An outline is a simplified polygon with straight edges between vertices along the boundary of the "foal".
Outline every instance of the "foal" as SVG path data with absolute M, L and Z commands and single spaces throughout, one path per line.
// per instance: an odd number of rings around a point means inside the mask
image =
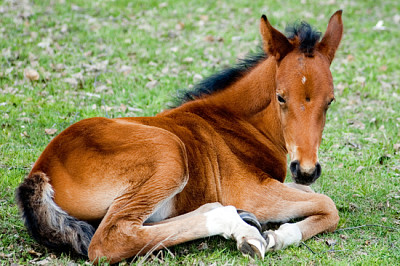
M 112 263 L 140 254 L 195 239 L 216 235 L 235 239 L 239 250 L 247 254 L 263 257 L 266 251 L 281 249 L 325 231 L 331 231 L 336 228 L 339 218 L 335 205 L 329 197 L 315 193 L 308 187 L 321 175 L 321 168 L 317 154 L 321 139 L 328 107 L 334 98 L 333 82 L 329 68 L 341 40 L 343 29 L 340 10 L 331 17 L 323 38 L 306 23 L 294 27 L 287 37 L 272 27 L 265 16 L 261 17 L 260 30 L 263 41 L 263 53 L 233 68 L 224 71 L 202 82 L 192 91 L 187 93 L 182 105 L 152 117 L 124 118 L 113 119 L 93 118 L 83 120 L 69 127 L 51 141 L 34 165 L 30 173 L 16 191 L 17 201 L 27 228 L 37 241 L 51 248 L 70 248 L 96 262 L 103 256 Z M 278 230 L 260 233 L 258 221 L 283 223 Z M 283 183 L 286 175 L 286 153 L 291 157 L 290 168 L 295 184 L 287 185 Z M 293 218 L 304 218 L 297 223 L 286 223 Z M 254 214 L 256 218 L 245 212 L 238 213 L 237 208 Z M 91 224 L 99 224 L 96 230 Z

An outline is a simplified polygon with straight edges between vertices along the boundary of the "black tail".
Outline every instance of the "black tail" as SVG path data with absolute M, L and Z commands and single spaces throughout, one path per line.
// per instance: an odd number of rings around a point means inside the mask
M 54 192 L 47 176 L 43 173 L 34 173 L 25 179 L 21 185 L 16 189 L 16 200 L 26 227 L 35 240 L 44 245 L 50 248 L 57 249 L 62 249 L 71 248 L 80 254 L 87 256 L 90 242 L 95 230 L 91 225 L 86 222 L 78 220 L 70 216 L 58 206 L 56 204 L 53 199 Z

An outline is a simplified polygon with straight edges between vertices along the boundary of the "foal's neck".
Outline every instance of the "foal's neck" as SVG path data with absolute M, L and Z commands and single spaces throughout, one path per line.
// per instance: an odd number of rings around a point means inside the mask
M 223 90 L 209 96 L 205 100 L 215 106 L 218 106 L 238 116 L 250 117 L 262 111 L 270 104 L 271 96 L 275 94 L 275 79 L 277 66 L 275 58 L 267 58 L 266 60 L 262 61 L 256 66 L 250 70 L 240 79 L 229 87 Z
M 238 81 L 226 89 L 204 99 L 214 106 L 218 106 L 239 117 L 248 121 L 286 153 L 286 148 L 281 126 L 279 108 L 276 99 L 276 79 L 277 63 L 274 57 L 270 57 L 261 62 Z

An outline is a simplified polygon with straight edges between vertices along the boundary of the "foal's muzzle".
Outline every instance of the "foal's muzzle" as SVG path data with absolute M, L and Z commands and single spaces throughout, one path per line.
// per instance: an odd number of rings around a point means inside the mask
M 316 163 L 315 167 L 306 170 L 302 168 L 299 162 L 299 161 L 296 160 L 291 162 L 290 166 L 291 174 L 292 172 L 292 177 L 295 183 L 305 185 L 309 185 L 316 181 L 320 176 L 322 171 L 321 166 L 318 162 Z

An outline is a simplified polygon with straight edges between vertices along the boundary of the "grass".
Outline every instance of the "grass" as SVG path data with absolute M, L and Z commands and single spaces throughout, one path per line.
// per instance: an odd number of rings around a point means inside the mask
M 282 31 L 288 22 L 303 18 L 323 32 L 331 14 L 338 9 L 344 9 L 345 36 L 331 68 L 334 77 L 336 100 L 329 112 L 320 152 L 323 174 L 313 187 L 316 191 L 329 195 L 336 203 L 341 216 L 339 229 L 369 224 L 377 225 L 316 236 L 300 246 L 266 254 L 264 261 L 242 257 L 235 247 L 235 243 L 217 237 L 184 244 L 153 254 L 146 259 L 138 258 L 131 263 L 206 264 L 285 264 L 394 265 L 400 262 L 400 152 L 399 148 L 400 138 L 400 73 L 398 47 L 400 36 L 400 6 L 397 0 L 331 1 L 324 3 L 316 0 L 250 1 L 194 1 L 189 4 L 185 1 L 57 1 L 0 0 L 0 263 L 9 264 L 87 264 L 86 259 L 73 254 L 53 252 L 35 243 L 24 228 L 15 205 L 13 192 L 52 137 L 76 121 L 89 117 L 151 116 L 163 110 L 174 99 L 177 89 L 189 87 L 203 77 L 235 62 L 236 58 L 255 50 L 260 41 L 257 22 L 264 12 L 273 25 Z M 41 77 L 32 82 L 23 76 L 25 69 L 36 69 Z M 374 29 L 379 20 L 383 21 L 384 30 Z M 58 130 L 54 133 L 46 134 L 46 129 Z

